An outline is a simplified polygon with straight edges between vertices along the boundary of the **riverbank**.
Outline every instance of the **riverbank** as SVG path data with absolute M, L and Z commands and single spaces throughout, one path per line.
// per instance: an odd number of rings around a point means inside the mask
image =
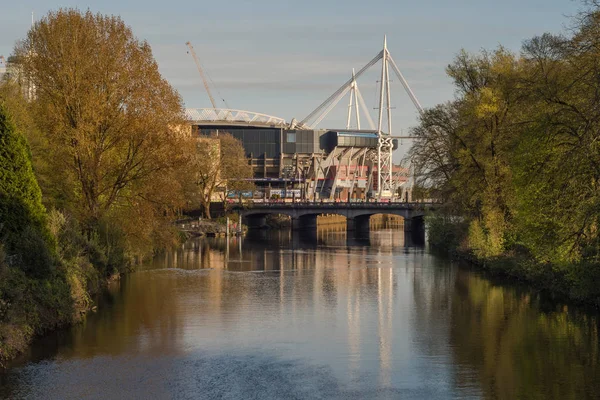
M 184 234 L 186 238 L 197 237 L 218 237 L 230 235 L 231 236 L 243 235 L 247 231 L 247 227 L 239 222 L 238 218 L 229 218 L 229 230 L 227 226 L 227 220 L 224 218 L 220 218 L 215 220 L 199 219 L 187 219 L 176 221 L 175 224 L 178 230 Z
M 54 331 L 65 328 L 82 322 L 83 318 L 94 306 L 91 298 L 106 286 L 115 276 L 103 281 L 90 277 L 86 279 L 80 275 L 91 271 L 65 271 L 44 279 L 33 279 L 27 276 L 21 270 L 9 266 L 1 260 L 0 264 L 1 274 L 0 292 L 2 296 L 0 300 L 0 370 L 8 362 L 27 350 L 33 340 Z
M 457 220 L 440 224 L 439 219 L 431 217 L 426 219 L 429 236 L 429 243 L 436 251 L 449 256 L 453 259 L 464 262 L 492 277 L 509 281 L 523 283 L 555 300 L 564 301 L 579 305 L 600 308 L 600 264 L 596 263 L 583 262 L 561 265 L 537 262 L 525 247 L 515 245 L 501 254 L 493 257 L 480 257 L 475 254 L 475 250 L 468 245 L 469 241 L 467 237 L 468 232 L 464 222 Z

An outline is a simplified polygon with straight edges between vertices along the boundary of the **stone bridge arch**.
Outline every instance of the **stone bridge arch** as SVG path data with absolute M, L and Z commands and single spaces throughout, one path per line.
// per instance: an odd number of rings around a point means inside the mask
M 317 217 L 321 215 L 340 215 L 348 219 L 346 213 L 334 210 L 306 210 L 300 211 L 292 209 L 275 209 L 271 210 L 257 209 L 250 209 L 241 212 L 243 220 L 249 228 L 257 228 L 266 227 L 266 217 L 269 215 L 285 215 L 291 217 L 291 225 L 293 230 L 304 229 L 315 229 L 317 226 Z
M 317 225 L 317 216 L 325 214 L 330 214 L 341 215 L 346 218 L 348 230 L 368 230 L 371 216 L 379 214 L 389 214 L 403 217 L 405 224 L 405 230 L 410 230 L 416 227 L 412 225 L 422 225 L 422 219 L 424 215 L 424 210 L 403 206 L 404 207 L 383 206 L 367 207 L 347 206 L 341 205 L 336 207 L 328 204 L 324 206 L 316 204 L 307 206 L 294 207 L 295 206 L 280 205 L 276 205 L 245 209 L 239 210 L 244 222 L 251 228 L 266 227 L 266 216 L 276 214 L 290 216 L 292 223 L 292 229 L 314 229 Z
M 402 217 L 404 221 L 404 226 L 405 230 L 410 230 L 414 224 L 413 225 L 413 220 L 418 220 L 418 222 L 423 219 L 424 213 L 422 212 L 417 212 L 407 209 L 391 209 L 387 210 L 352 210 L 353 212 L 348 212 L 347 218 L 348 230 L 368 230 L 370 225 L 370 220 L 373 215 L 393 215 Z

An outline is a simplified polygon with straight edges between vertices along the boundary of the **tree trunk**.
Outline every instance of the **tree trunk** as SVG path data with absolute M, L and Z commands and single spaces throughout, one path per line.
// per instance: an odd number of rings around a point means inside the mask
M 210 201 L 206 202 L 207 201 L 203 201 L 201 204 L 203 216 L 204 216 L 204 218 L 211 220 L 210 208 L 211 204 Z

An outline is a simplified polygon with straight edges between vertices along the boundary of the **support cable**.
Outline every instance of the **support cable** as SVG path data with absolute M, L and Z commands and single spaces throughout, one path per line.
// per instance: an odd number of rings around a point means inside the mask
M 311 120 L 324 108 L 334 99 L 336 99 L 338 95 L 350 86 L 355 79 L 356 79 L 372 66 L 378 62 L 383 56 L 383 51 L 382 51 L 360 70 L 356 73 L 355 77 L 351 78 L 345 83 L 335 92 L 327 99 L 306 117 L 301 121 L 300 120 L 300 125 L 306 125 Z
M 369 124 L 370 129 L 375 130 L 375 125 L 372 119 L 361 93 L 357 86 L 356 91 L 357 97 L 358 97 L 361 108 L 365 114 L 368 122 Z
M 333 102 L 329 104 L 327 108 L 310 127 L 314 129 L 329 113 L 339 102 L 346 94 L 351 88 L 350 87 L 346 87 L 338 96 Z
M 408 95 L 420 114 L 422 114 L 424 110 L 420 103 L 411 89 L 408 83 L 393 59 L 389 53 L 388 53 L 387 57 L 391 64 L 394 71 L 400 80 L 404 88 Z

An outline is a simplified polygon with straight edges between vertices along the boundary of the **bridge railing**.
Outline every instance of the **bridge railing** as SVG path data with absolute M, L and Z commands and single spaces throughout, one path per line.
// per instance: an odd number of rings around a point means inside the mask
M 441 204 L 442 203 L 428 202 L 334 202 L 330 201 L 326 202 L 299 201 L 291 202 L 276 201 L 258 202 L 247 201 L 241 205 L 237 203 L 233 205 L 233 209 L 248 208 L 258 209 L 262 208 L 266 209 L 285 208 L 322 208 L 326 209 L 345 208 L 427 208 L 431 208 Z

